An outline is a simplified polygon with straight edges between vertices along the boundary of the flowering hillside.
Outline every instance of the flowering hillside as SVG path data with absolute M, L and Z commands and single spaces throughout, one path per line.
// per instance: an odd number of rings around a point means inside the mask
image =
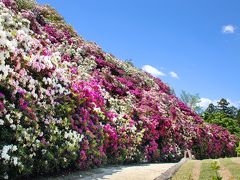
M 160 80 L 105 52 L 94 43 L 87 42 L 77 35 L 73 29 L 65 23 L 63 19 L 55 10 L 48 6 L 39 6 L 34 1 L 20 0 L 0 0 L 0 136 L 0 178 L 10 178 L 57 172 L 61 170 L 85 169 L 107 164 L 137 162 L 176 161 L 183 156 L 183 150 L 187 148 L 192 149 L 197 158 L 213 158 L 233 155 L 236 141 L 235 137 L 226 130 L 220 127 L 204 123 L 202 119 L 171 93 L 169 87 Z

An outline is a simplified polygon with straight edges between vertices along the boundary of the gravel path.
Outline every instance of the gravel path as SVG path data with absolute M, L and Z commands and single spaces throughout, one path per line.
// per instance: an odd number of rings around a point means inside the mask
M 100 179 L 109 180 L 152 180 L 158 177 L 167 170 L 177 164 L 175 163 L 155 163 L 151 164 L 146 164 L 122 166 L 110 167 L 94 169 L 90 171 L 81 171 L 73 173 L 67 176 L 64 176 L 52 178 L 44 178 L 44 180 L 50 179 L 61 180 L 102 180 Z

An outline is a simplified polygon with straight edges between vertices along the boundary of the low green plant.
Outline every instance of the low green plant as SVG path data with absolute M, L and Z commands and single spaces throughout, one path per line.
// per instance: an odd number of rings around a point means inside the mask
M 215 176 L 212 176 L 212 180 L 222 180 L 222 178 L 219 174 L 218 171 L 220 168 L 220 167 L 217 162 L 218 161 L 214 161 L 212 162 L 211 163 L 211 169 L 215 172 Z
M 203 180 L 207 180 L 212 179 L 213 175 L 214 177 L 216 173 L 215 172 L 212 168 L 212 164 L 213 160 L 211 159 L 205 159 L 207 160 L 202 160 L 201 162 L 201 166 L 199 179 Z

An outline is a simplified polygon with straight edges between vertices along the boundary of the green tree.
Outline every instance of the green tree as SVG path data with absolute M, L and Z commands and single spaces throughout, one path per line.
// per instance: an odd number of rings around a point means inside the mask
M 175 91 L 173 87 L 169 86 L 170 88 L 170 94 L 175 95 L 176 97 L 176 95 Z
M 229 117 L 231 117 L 235 119 L 237 119 L 238 109 L 236 107 L 232 106 L 231 105 L 228 109 L 228 113 Z
M 237 113 L 238 109 L 237 108 L 233 106 L 228 106 L 231 104 L 225 99 L 223 98 L 218 102 L 217 111 L 225 113 L 228 117 L 235 118 L 236 118 L 238 111 Z
M 240 110 L 233 106 L 229 106 L 230 103 L 225 99 L 223 97 L 218 103 L 217 107 L 212 104 L 209 104 L 208 108 L 206 109 L 202 115 L 202 117 L 205 121 L 209 123 L 216 124 L 223 127 L 228 129 L 230 133 L 234 134 L 240 137 L 240 128 L 239 124 L 240 120 Z
M 202 110 L 202 108 L 197 104 L 200 103 L 200 99 L 199 94 L 195 94 L 195 95 L 189 93 L 185 91 L 182 91 L 180 95 L 180 99 L 190 108 L 198 113 L 200 113 Z
M 216 105 L 215 107 L 213 103 L 210 103 L 208 107 L 205 111 L 207 113 L 211 114 L 216 112 L 217 110 Z
M 212 114 L 217 112 L 217 107 L 212 103 L 210 103 L 206 109 L 201 115 L 201 117 L 205 120 L 209 119 L 209 116 L 213 115 Z
M 237 113 L 236 118 L 237 121 L 239 126 L 240 126 L 240 108 Z
M 222 98 L 218 103 L 218 107 L 217 105 L 219 111 L 223 112 L 227 114 L 228 114 L 229 109 L 228 106 L 230 104 L 226 99 Z
M 216 112 L 212 114 L 209 114 L 208 118 L 207 116 L 205 120 L 205 121 L 212 124 L 216 124 L 223 127 L 228 129 L 230 133 L 234 134 L 238 136 L 240 136 L 240 128 L 236 119 L 232 118 L 228 116 L 223 112 Z

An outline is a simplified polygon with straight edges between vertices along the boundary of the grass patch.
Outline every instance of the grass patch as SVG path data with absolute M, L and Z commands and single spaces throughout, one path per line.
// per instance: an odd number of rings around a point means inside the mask
M 173 177 L 172 180 L 191 180 L 192 178 L 192 172 L 194 167 L 195 161 L 191 160 L 188 160 L 187 162 L 183 164 Z
M 240 157 L 239 159 L 233 158 L 222 158 L 218 159 L 210 159 L 198 161 L 194 160 L 189 160 L 184 164 L 181 167 L 175 174 L 172 179 L 175 180 L 192 180 L 193 178 L 201 180 L 221 179 L 221 176 L 219 174 L 220 172 L 223 177 L 222 178 L 228 179 L 232 179 L 232 178 L 240 180 L 240 164 L 237 162 L 240 162 Z M 219 162 L 222 166 L 220 167 L 223 169 L 220 169 Z M 197 165 L 196 163 L 201 163 Z M 233 161 L 237 160 L 236 161 L 236 162 Z
M 207 159 L 209 160 L 202 160 L 201 171 L 200 170 L 200 175 L 199 179 L 202 180 L 207 180 L 212 179 L 212 177 L 216 176 L 216 174 L 214 170 L 212 169 L 211 165 L 213 161 L 214 160 Z
M 232 175 L 235 179 L 240 179 L 240 166 L 239 164 L 234 162 L 230 159 L 229 158 L 225 158 L 223 159 L 219 159 L 220 163 L 227 169 L 229 170 Z

